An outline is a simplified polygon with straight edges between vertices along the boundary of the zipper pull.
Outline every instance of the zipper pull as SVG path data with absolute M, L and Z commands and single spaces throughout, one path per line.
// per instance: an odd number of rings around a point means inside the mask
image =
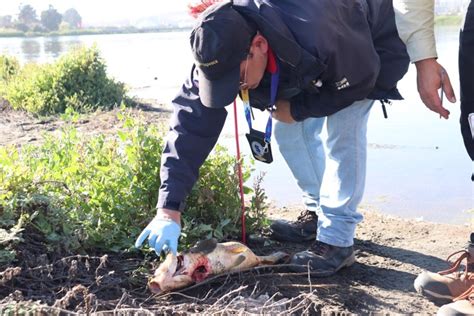
M 389 118 L 388 117 L 386 108 L 385 104 L 387 104 L 391 105 L 392 103 L 387 99 L 381 99 L 379 100 L 382 106 L 383 114 L 385 119 Z

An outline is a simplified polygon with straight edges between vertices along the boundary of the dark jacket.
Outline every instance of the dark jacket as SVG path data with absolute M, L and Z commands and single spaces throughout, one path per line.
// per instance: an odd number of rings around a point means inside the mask
M 407 71 L 409 62 L 405 47 L 397 33 L 391 0 L 275 0 L 265 1 L 234 0 L 233 5 L 250 23 L 255 23 L 276 55 L 281 69 L 278 98 L 290 99 L 292 116 L 297 122 L 309 117 L 321 117 L 330 115 L 358 100 L 366 98 L 381 99 L 401 99 L 395 85 Z M 161 181 L 158 206 L 178 210 L 184 210 L 184 201 L 197 179 L 199 169 L 216 143 L 225 121 L 227 113 L 225 109 L 212 109 L 204 107 L 199 99 L 197 68 L 193 66 L 188 78 L 174 101 L 174 111 L 162 158 Z M 269 78 L 267 74 L 257 89 L 251 91 L 250 100 L 252 106 L 262 109 L 269 107 Z M 317 80 L 322 80 L 322 87 L 317 86 Z
M 465 147 L 472 161 L 474 161 L 474 125 L 472 128 L 469 123 L 469 116 L 474 114 L 474 30 L 474 1 L 471 0 L 466 13 L 464 25 L 460 35 L 459 62 L 460 90 L 460 99 L 461 117 L 460 115 L 461 131 Z M 474 169 L 471 177 L 472 181 L 474 181 Z

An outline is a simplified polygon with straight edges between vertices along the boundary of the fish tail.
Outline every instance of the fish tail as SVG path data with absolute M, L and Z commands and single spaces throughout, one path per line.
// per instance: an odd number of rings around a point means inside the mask
M 260 262 L 260 264 L 264 265 L 267 264 L 279 264 L 284 263 L 289 259 L 290 255 L 284 252 L 276 252 L 267 256 L 259 256 Z

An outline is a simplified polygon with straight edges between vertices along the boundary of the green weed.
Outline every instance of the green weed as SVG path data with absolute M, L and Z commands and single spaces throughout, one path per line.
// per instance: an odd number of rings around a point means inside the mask
M 16 58 L 3 55 L 0 55 L 0 81 L 5 82 L 9 81 L 11 78 L 17 74 L 20 68 L 19 62 Z
M 106 64 L 102 59 L 97 48 L 79 48 L 61 57 L 55 63 L 42 65 L 36 64 L 27 64 L 19 70 L 15 70 L 14 75 L 10 75 L 9 80 L 3 83 L 4 87 L 0 89 L 1 97 L 7 99 L 14 109 L 21 109 L 35 114 L 44 115 L 64 112 L 66 108 L 70 107 L 77 111 L 85 112 L 100 108 L 110 108 L 120 105 L 125 96 L 125 89 L 123 84 L 108 77 L 106 73 Z M 5 61 L 11 60 L 11 58 L 2 57 Z
M 7 246 L 0 256 L 1 261 L 11 261 L 15 245 L 20 242 L 24 227 L 32 226 L 44 235 L 48 249 L 68 252 L 96 250 L 111 251 L 123 251 L 129 249 L 140 232 L 154 216 L 158 189 L 160 185 L 159 172 L 163 142 L 160 131 L 155 126 L 142 124 L 139 120 L 131 118 L 123 111 L 118 114 L 123 126 L 114 137 L 96 136 L 85 138 L 73 128 L 65 128 L 60 135 L 46 137 L 41 145 L 26 145 L 22 147 L 0 147 L 0 243 Z M 180 246 L 188 246 L 197 240 L 212 236 L 220 239 L 239 238 L 241 209 L 235 158 L 227 153 L 223 148 L 218 147 L 201 168 L 200 176 L 187 201 L 187 208 L 183 215 L 184 228 Z M 251 202 L 247 213 L 249 234 L 264 224 L 265 194 L 259 186 L 254 189 L 245 188 Z M 244 178 L 248 180 L 252 167 L 244 164 Z M 76 114 L 69 109 L 65 117 L 74 118 Z

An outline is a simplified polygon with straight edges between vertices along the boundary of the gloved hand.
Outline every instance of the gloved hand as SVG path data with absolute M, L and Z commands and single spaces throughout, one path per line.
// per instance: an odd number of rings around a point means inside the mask
M 177 253 L 178 239 L 180 235 L 181 229 L 180 225 L 174 221 L 170 219 L 166 219 L 155 217 L 145 228 L 141 233 L 137 239 L 135 243 L 135 247 L 139 248 L 147 237 L 149 240 L 149 246 L 153 248 L 158 255 L 160 255 L 161 251 L 171 251 L 175 256 Z

